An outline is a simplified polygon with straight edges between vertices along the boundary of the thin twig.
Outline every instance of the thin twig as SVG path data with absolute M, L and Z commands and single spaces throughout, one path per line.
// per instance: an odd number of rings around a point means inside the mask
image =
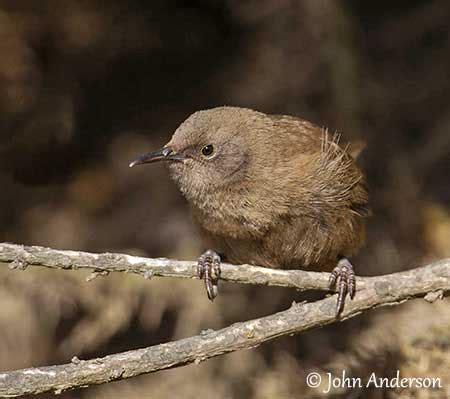
M 197 336 L 150 347 L 85 361 L 74 358 L 70 364 L 55 366 L 34 368 L 0 373 L 0 396 L 13 397 L 29 394 L 36 394 L 51 391 L 58 393 L 68 390 L 127 378 L 192 363 L 197 363 L 219 355 L 246 348 L 252 348 L 281 336 L 297 333 L 353 317 L 369 309 L 381 306 L 395 305 L 415 297 L 424 297 L 430 302 L 442 297 L 445 293 L 450 292 L 450 259 L 446 259 L 422 267 L 403 272 L 377 277 L 365 278 L 364 283 L 352 301 L 348 301 L 340 318 L 336 320 L 335 313 L 336 295 L 312 303 L 294 304 L 290 309 L 265 317 L 232 325 L 217 331 L 208 330 Z M 63 260 L 67 261 L 65 269 L 79 268 L 78 265 L 86 265 L 86 258 L 107 261 L 109 255 L 95 255 L 76 252 L 58 251 L 42 249 L 41 253 L 57 252 L 62 258 L 47 265 L 48 260 L 45 256 L 39 257 L 40 249 L 35 246 L 19 252 L 16 265 L 21 266 L 27 264 L 62 268 Z M 193 277 L 193 263 L 187 262 L 178 270 L 179 262 L 163 260 L 172 271 L 167 276 Z M 15 261 L 3 252 L 12 252 L 23 247 L 0 244 L 0 261 L 11 263 Z M 112 259 L 123 265 L 123 259 L 130 260 L 126 255 L 113 255 Z M 114 268 L 97 267 L 93 262 L 88 268 L 103 271 L 113 271 Z M 146 264 L 145 258 L 138 258 L 139 268 Z M 74 264 L 74 260 L 79 255 L 84 258 Z M 155 260 L 149 260 L 153 269 Z M 234 272 L 230 265 L 229 274 Z M 164 266 L 158 265 L 157 270 Z

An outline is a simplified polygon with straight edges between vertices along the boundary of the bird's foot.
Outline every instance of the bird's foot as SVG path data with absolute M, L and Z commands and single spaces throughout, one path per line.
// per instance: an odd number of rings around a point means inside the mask
M 215 251 L 209 249 L 205 252 L 199 257 L 198 262 L 197 271 L 199 278 L 204 280 L 205 285 L 208 297 L 212 302 L 218 293 L 218 282 L 220 278 L 221 270 L 220 268 L 221 258 Z
M 331 273 L 329 281 L 330 288 L 335 286 L 338 292 L 338 296 L 336 310 L 336 315 L 339 315 L 343 309 L 344 304 L 347 293 L 352 300 L 355 294 L 356 284 L 354 269 L 352 265 L 348 259 L 344 257 L 339 260 L 336 266 Z

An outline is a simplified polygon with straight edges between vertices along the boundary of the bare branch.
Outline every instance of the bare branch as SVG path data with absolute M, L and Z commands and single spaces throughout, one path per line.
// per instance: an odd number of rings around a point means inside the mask
M 281 336 L 297 333 L 336 322 L 335 312 L 336 294 L 320 301 L 293 305 L 290 309 L 265 317 L 232 325 L 217 331 L 208 330 L 200 335 L 168 343 L 85 361 L 74 358 L 70 364 L 36 368 L 0 373 L 0 396 L 9 397 L 53 391 L 58 393 L 66 390 L 128 378 L 142 374 L 203 361 L 219 355 L 246 348 L 252 348 Z M 426 266 L 399 273 L 364 279 L 364 283 L 352 301 L 348 301 L 339 320 L 351 318 L 369 309 L 381 306 L 398 304 L 415 297 L 424 297 L 430 301 L 434 301 L 450 291 L 450 258 Z M 194 277 L 194 263 L 128 257 L 124 255 L 95 255 L 68 251 L 54 251 L 33 247 L 29 248 L 0 244 L 0 261 L 12 263 L 11 254 L 18 249 L 24 249 L 24 254 L 19 251 L 18 266 L 28 264 L 44 266 L 48 261 L 48 250 L 59 255 L 59 259 L 47 267 L 79 268 L 83 265 L 88 268 L 103 271 L 124 271 L 131 265 L 134 273 L 144 274 L 147 267 L 165 276 Z M 227 276 L 230 281 L 251 282 L 245 274 L 230 278 L 240 268 L 227 265 Z M 287 277 L 291 272 L 286 272 L 286 280 L 280 279 L 278 285 L 291 286 Z M 165 267 L 157 262 L 165 262 L 169 270 L 166 274 L 160 270 Z M 112 260 L 116 267 L 105 267 L 110 256 Z M 97 261 L 101 259 L 104 263 L 99 268 L 93 260 Z M 138 259 L 134 265 L 129 259 Z M 79 254 L 82 259 L 74 262 Z M 40 250 L 46 255 L 39 257 Z M 5 254 L 10 248 L 10 255 Z
M 58 250 L 35 246 L 25 246 L 6 243 L 0 243 L 0 262 L 9 263 L 11 268 L 24 269 L 30 266 L 39 266 L 49 268 L 69 270 L 86 270 L 94 272 L 88 279 L 110 272 L 123 272 L 137 274 L 145 278 L 160 277 L 197 278 L 197 263 L 192 261 L 183 261 L 161 258 L 147 258 L 121 254 L 110 253 L 96 254 L 78 251 Z M 232 282 L 261 285 L 291 287 L 301 290 L 328 290 L 328 284 L 329 274 L 299 270 L 279 270 L 247 265 L 234 265 L 223 263 L 221 267 L 221 279 Z M 362 288 L 364 279 L 360 279 L 356 285 Z

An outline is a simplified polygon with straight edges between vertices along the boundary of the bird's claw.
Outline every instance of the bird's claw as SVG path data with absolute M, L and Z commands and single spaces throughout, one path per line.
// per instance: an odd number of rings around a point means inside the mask
M 218 293 L 218 282 L 220 278 L 221 271 L 220 267 L 221 259 L 219 255 L 215 251 L 211 250 L 208 250 L 200 256 L 198 260 L 197 271 L 199 278 L 204 280 L 205 285 L 208 297 L 212 302 Z
M 336 267 L 332 271 L 329 280 L 330 289 L 335 286 L 338 292 L 338 296 L 336 308 L 336 315 L 339 315 L 343 309 L 344 303 L 347 292 L 351 300 L 354 297 L 356 288 L 356 282 L 354 270 L 352 265 L 347 258 L 341 258 L 338 262 Z

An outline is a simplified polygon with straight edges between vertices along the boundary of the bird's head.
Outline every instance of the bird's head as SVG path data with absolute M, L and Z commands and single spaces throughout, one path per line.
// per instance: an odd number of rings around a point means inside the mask
M 248 166 L 249 166 L 253 132 L 258 129 L 258 121 L 265 118 L 264 114 L 248 109 L 233 107 L 219 107 L 204 111 L 200 111 L 193 114 L 179 126 L 168 143 L 159 150 L 142 155 L 131 163 L 129 167 L 159 161 L 167 161 L 173 178 L 187 197 L 202 197 L 206 194 L 232 185 L 246 178 Z

